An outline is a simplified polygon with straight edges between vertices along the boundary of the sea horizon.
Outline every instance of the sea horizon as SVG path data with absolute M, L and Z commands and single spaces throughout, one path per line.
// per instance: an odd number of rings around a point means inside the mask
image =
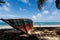
M 60 27 L 60 22 L 33 22 L 33 26 L 36 27 Z M 10 29 L 8 28 L 12 29 L 10 28 L 14 28 L 12 27 L 6 23 L 4 22 L 0 22 L 0 29 L 4 29 L 5 28 Z
M 33 25 L 60 25 L 60 22 L 33 22 Z M 2 26 L 7 25 L 8 25 L 8 24 L 4 22 L 0 22 L 0 26 L 4 25 Z

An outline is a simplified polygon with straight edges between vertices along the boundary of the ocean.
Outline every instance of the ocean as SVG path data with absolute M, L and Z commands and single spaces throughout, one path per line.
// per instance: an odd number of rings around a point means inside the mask
M 60 27 L 60 22 L 34 22 L 34 27 Z
M 60 22 L 34 22 L 33 25 L 35 27 L 60 27 Z M 12 27 L 8 25 L 8 24 L 4 22 L 0 22 L 0 29 L 4 28 L 2 29 L 7 28 L 12 28 Z
M 38 24 L 43 25 L 60 25 L 60 22 L 33 22 L 34 25 L 40 25 Z M 0 26 L 3 25 L 8 25 L 8 24 L 4 22 L 0 22 Z
M 43 25 L 60 25 L 60 22 L 34 22 L 35 25 L 40 25 L 38 24 Z

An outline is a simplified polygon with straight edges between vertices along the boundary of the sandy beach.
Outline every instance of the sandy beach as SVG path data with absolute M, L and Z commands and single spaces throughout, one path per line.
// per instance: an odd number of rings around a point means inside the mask
M 10 29 L 2 29 L 4 30 L 3 32 L 1 28 L 0 31 L 0 40 L 60 40 L 60 27 L 56 27 L 58 26 L 54 27 L 34 27 L 31 32 L 33 33 L 30 35 L 25 34 L 22 32 L 12 28 L 13 29 L 8 30 Z

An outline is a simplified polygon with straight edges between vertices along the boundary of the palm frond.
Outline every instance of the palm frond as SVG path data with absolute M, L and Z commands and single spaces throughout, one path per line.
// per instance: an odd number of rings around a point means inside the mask
M 42 10 L 43 2 L 44 4 L 45 0 L 38 0 L 37 3 L 39 11 L 41 8 Z
M 0 0 L 0 6 L 3 6 L 1 5 L 5 3 L 5 1 L 4 0 Z
M 56 8 L 59 9 L 60 9 L 60 0 L 56 0 Z

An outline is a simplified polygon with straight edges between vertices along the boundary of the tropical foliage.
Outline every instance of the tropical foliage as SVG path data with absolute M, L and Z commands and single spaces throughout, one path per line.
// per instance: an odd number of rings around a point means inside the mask
M 5 1 L 4 0 L 0 0 L 0 6 L 3 6 L 1 5 L 5 3 Z
M 38 9 L 40 9 L 38 10 L 42 9 L 42 7 L 44 3 L 46 0 L 37 0 Z M 55 5 L 56 3 L 56 8 L 59 9 L 60 9 L 60 0 L 56 0 Z M 5 3 L 5 1 L 4 0 L 0 0 L 0 6 L 3 6 L 1 5 Z
M 56 0 L 56 6 L 59 10 L 60 8 L 60 0 Z
M 44 5 L 45 0 L 39 0 L 37 1 L 38 9 L 42 9 L 43 3 Z
M 38 0 L 37 3 L 39 11 L 41 8 L 42 10 L 42 7 L 44 3 L 46 0 Z M 60 9 L 60 0 L 56 0 L 55 5 L 56 3 L 56 8 L 59 9 Z

